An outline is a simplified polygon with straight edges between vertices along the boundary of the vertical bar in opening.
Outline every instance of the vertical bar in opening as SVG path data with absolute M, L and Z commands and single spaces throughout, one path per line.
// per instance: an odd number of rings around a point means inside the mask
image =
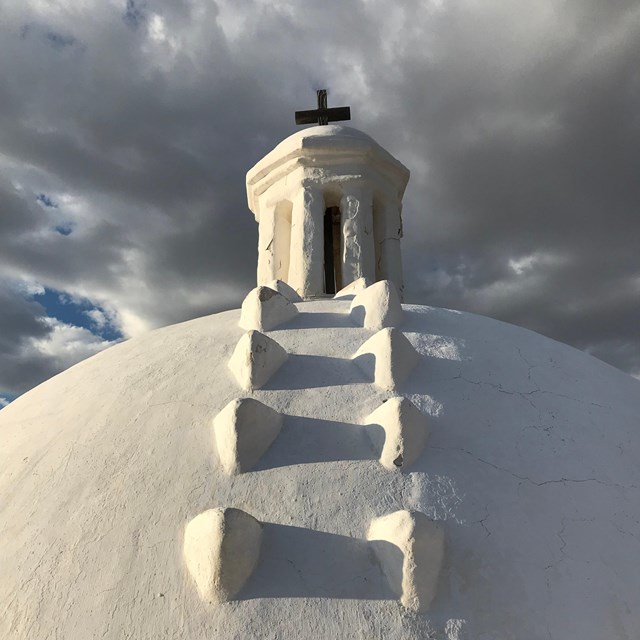
M 333 250 L 333 266 L 334 272 L 335 292 L 339 291 L 343 288 L 342 279 L 341 240 L 342 228 L 340 207 L 336 206 L 331 207 L 332 215 Z
M 336 294 L 335 282 L 334 251 L 333 216 L 333 212 L 334 206 L 326 209 L 324 217 L 324 274 L 325 294 Z

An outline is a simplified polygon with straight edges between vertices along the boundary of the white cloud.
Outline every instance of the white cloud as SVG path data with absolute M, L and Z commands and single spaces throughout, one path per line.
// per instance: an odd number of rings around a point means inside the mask
M 82 312 L 87 315 L 93 325 L 98 329 L 102 329 L 109 324 L 109 320 L 104 312 L 97 308 L 89 310 Z
M 114 342 L 106 341 L 93 334 L 87 329 L 63 323 L 53 318 L 43 318 L 43 322 L 49 327 L 50 331 L 44 338 L 31 339 L 23 348 L 23 358 L 28 359 L 38 356 L 46 356 L 56 361 L 60 370 L 65 369 L 80 361 L 97 353 L 114 344 Z
M 534 273 L 537 270 L 542 270 L 546 268 L 555 268 L 567 262 L 567 258 L 563 256 L 540 251 L 531 254 L 509 259 L 508 266 L 517 276 L 521 276 Z
M 45 293 L 45 287 L 41 284 L 37 282 L 33 281 L 24 280 L 17 283 L 17 288 L 27 296 L 31 297 L 35 295 L 41 295 Z
M 150 39 L 157 44 L 162 45 L 167 45 L 170 51 L 174 54 L 178 47 L 178 42 L 176 38 L 170 35 L 164 17 L 158 14 L 152 14 L 149 19 L 148 26 L 148 31 Z

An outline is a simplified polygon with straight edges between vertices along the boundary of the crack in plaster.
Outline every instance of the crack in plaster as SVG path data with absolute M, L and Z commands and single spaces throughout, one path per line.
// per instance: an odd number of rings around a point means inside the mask
M 489 466 L 497 470 L 508 474 L 521 481 L 527 482 L 537 487 L 559 483 L 579 483 L 594 482 L 603 486 L 628 490 L 629 489 L 640 489 L 639 485 L 625 485 L 618 483 L 612 483 L 594 478 L 560 478 L 541 481 L 537 481 L 527 476 L 519 475 L 508 469 L 497 465 L 491 462 L 477 456 L 469 450 L 459 447 L 442 447 L 432 446 L 429 448 L 445 451 L 459 451 L 468 455 L 478 462 Z
M 485 505 L 484 510 L 485 508 L 485 515 L 480 519 L 472 522 L 469 524 L 477 524 L 481 525 L 484 530 L 486 534 L 486 537 L 490 537 L 492 535 L 492 531 L 486 526 L 485 521 L 491 516 L 488 509 L 488 505 Z
M 591 401 L 584 400 L 552 391 L 541 389 L 537 387 L 533 390 L 529 391 L 521 391 L 505 389 L 501 384 L 497 384 L 484 381 L 477 381 L 471 380 L 465 377 L 461 373 L 446 380 L 462 380 L 470 384 L 492 388 L 498 392 L 510 395 L 518 395 L 529 402 L 531 406 L 539 410 L 533 402 L 527 397 L 538 393 L 550 395 L 560 398 L 567 399 L 581 404 L 585 404 L 591 406 L 595 406 L 613 411 L 614 409 L 608 405 L 604 405 Z

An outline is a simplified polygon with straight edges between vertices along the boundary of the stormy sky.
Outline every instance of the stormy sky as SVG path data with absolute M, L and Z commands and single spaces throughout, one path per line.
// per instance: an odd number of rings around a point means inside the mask
M 409 301 L 477 312 L 526 327 L 576 346 L 640 378 L 640 4 L 635 0 L 542 0 L 533 3 L 509 0 L 111 0 L 0 0 L 0 406 L 52 375 L 120 339 L 153 328 L 236 306 L 255 283 L 257 227 L 246 205 L 245 171 L 294 129 L 293 111 L 315 106 L 315 88 L 328 88 L 330 106 L 351 105 L 353 126 L 367 132 L 411 169 L 412 174 L 404 202 L 404 268 Z

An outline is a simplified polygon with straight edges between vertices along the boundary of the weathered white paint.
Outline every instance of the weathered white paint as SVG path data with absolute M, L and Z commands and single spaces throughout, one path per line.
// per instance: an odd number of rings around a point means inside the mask
M 397 326 L 403 322 L 403 311 L 399 295 L 396 288 L 390 280 L 382 280 L 366 288 L 355 296 L 350 307 L 350 316 L 355 323 L 368 329 L 377 330 L 387 327 Z
M 402 225 L 400 215 L 402 198 L 409 176 L 409 170 L 364 133 L 341 125 L 306 128 L 288 137 L 247 173 L 247 192 L 249 205 L 259 224 L 258 284 L 265 284 L 275 278 L 285 281 L 305 298 L 324 295 L 324 236 L 323 215 L 328 206 L 339 206 L 341 211 L 341 282 L 345 285 L 363 276 L 373 281 L 384 279 L 393 280 L 401 295 L 403 288 L 400 243 Z
M 437 589 L 438 581 L 444 559 L 445 533 L 442 524 L 435 522 L 422 513 L 408 510 L 401 510 L 373 520 L 366 537 L 371 541 L 385 573 L 394 591 L 400 596 L 401 603 L 408 609 L 418 612 L 428 611 Z
M 277 277 L 277 270 L 275 250 L 276 248 L 276 231 L 275 206 L 270 206 L 263 211 L 259 224 L 257 278 L 258 283 L 262 284 Z
M 325 201 L 321 190 L 313 187 L 308 187 L 297 191 L 293 197 L 292 219 L 288 276 L 286 281 L 303 297 L 320 294 L 324 289 L 324 276 L 322 267 L 324 259 L 323 217 L 325 212 Z
M 372 282 L 376 280 L 375 247 L 373 224 L 373 187 L 367 184 L 347 183 L 343 188 L 340 206 L 342 225 L 342 282 L 349 283 L 363 277 Z
M 345 298 L 347 297 L 352 298 L 356 295 L 361 292 L 374 282 L 363 277 L 362 277 L 354 281 L 344 287 L 334 295 L 335 299 Z
M 303 301 L 302 299 L 296 291 L 290 286 L 285 282 L 281 280 L 272 280 L 265 283 L 265 287 L 266 286 L 281 294 L 290 301 L 294 303 Z
M 380 278 L 389 280 L 395 284 L 402 301 L 404 295 L 403 272 L 401 257 L 400 238 L 386 238 L 378 243 L 377 255 L 378 273 Z
M 241 337 L 229 361 L 228 366 L 241 388 L 247 391 L 259 388 L 265 384 L 287 359 L 287 353 L 276 341 L 260 332 L 255 330 L 250 330 Z
M 418 459 L 427 441 L 429 431 L 426 417 L 409 399 L 402 397 L 394 397 L 386 400 L 372 413 L 365 420 L 366 425 L 379 425 L 384 431 L 384 440 L 379 460 L 384 467 L 391 470 L 406 470 Z M 374 444 L 378 444 L 377 440 Z
M 273 277 L 281 281 L 287 281 L 289 276 L 291 245 L 292 218 L 293 204 L 290 200 L 285 199 L 277 203 L 274 209 L 274 234 L 271 249 L 273 253 L 274 268 L 273 272 Z
M 402 205 L 401 200 L 386 200 L 374 202 L 374 228 L 376 269 L 377 279 L 387 279 L 394 282 L 402 300 L 404 289 L 400 242 L 403 234 L 401 217 Z
M 396 328 L 386 328 L 379 331 L 363 343 L 353 356 L 353 361 L 378 388 L 390 391 L 397 389 L 409 376 L 419 360 L 419 356 L 414 347 L 400 330 Z
M 248 513 L 234 508 L 215 508 L 203 512 L 190 521 L 185 528 L 183 552 L 187 568 L 197 586 L 198 593 L 201 599 L 208 603 L 215 604 L 226 602 L 236 595 L 253 571 L 259 558 L 262 534 L 262 525 Z
M 220 463 L 225 472 L 232 475 L 249 471 L 269 448 L 279 433 L 282 425 L 282 415 L 256 399 L 250 398 L 238 398 L 230 402 L 213 420 L 213 435 Z
M 242 303 L 239 326 L 246 330 L 268 331 L 291 319 L 297 315 L 298 311 L 294 304 L 278 291 L 266 286 L 259 286 L 250 291 Z

